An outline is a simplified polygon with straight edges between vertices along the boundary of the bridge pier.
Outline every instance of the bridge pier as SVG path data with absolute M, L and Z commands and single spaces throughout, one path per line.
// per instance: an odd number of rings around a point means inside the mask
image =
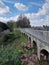
M 22 29 L 22 33 L 26 33 L 24 35 L 26 36 L 27 42 L 29 44 L 26 44 L 30 47 L 33 47 L 33 40 L 36 42 L 37 46 L 37 54 L 39 61 L 40 59 L 40 51 L 43 50 L 43 49 L 48 51 L 49 52 L 49 32 L 46 31 L 45 33 L 45 31 L 33 30 L 29 28 L 30 29 L 25 28 L 27 29 Z M 48 55 L 46 54 L 44 58 L 45 58 L 49 61 L 49 54 Z M 43 53 L 44 55 L 44 52 Z M 48 57 L 46 57 L 46 56 L 47 56 Z
M 40 42 L 41 41 L 37 40 L 37 56 L 40 61 Z
M 33 38 L 31 36 L 31 46 L 33 49 Z
M 40 48 L 37 48 L 37 56 L 40 61 Z

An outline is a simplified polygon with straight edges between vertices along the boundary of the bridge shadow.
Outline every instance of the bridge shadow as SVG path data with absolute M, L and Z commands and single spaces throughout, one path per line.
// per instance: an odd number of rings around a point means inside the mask
M 40 51 L 40 60 L 42 61 L 42 65 L 49 65 L 49 54 L 47 50 L 43 49 Z
M 33 39 L 33 44 L 34 54 L 38 55 L 37 54 L 37 44 Z

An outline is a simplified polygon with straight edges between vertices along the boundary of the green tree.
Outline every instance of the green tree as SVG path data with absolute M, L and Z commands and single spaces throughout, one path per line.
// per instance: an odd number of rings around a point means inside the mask
M 0 22 L 0 32 L 5 30 L 8 29 L 10 28 L 7 26 L 8 25 L 2 22 Z
M 15 30 L 13 29 L 16 28 L 16 22 L 12 20 L 11 20 L 7 22 L 7 24 L 9 27 L 11 31 Z
M 30 21 L 29 20 L 26 16 L 22 15 L 20 15 L 16 23 L 17 23 L 17 27 L 25 28 L 32 27 L 30 25 Z

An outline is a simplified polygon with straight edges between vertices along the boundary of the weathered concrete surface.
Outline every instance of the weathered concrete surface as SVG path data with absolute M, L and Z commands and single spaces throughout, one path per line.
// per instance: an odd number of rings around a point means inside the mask
M 20 28 L 19 30 L 23 33 L 24 33 L 29 37 L 31 38 L 31 46 L 34 44 L 32 43 L 34 39 L 35 43 L 36 41 L 37 47 L 37 53 L 39 60 L 40 58 L 40 52 L 43 48 L 44 49 L 49 53 L 49 31 L 36 30 L 34 30 L 31 28 Z

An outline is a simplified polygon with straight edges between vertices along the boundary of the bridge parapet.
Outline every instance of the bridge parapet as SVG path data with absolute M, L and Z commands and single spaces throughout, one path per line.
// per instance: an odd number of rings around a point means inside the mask
M 30 34 L 32 36 L 37 37 L 35 38 L 42 40 L 40 41 L 46 42 L 49 46 L 49 31 L 36 30 L 34 30 L 30 28 L 24 28 L 19 30 L 23 31 L 22 32 Z

